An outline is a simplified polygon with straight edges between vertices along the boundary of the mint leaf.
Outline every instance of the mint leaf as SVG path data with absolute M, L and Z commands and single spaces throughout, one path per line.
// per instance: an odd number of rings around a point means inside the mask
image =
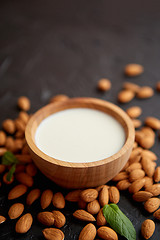
M 115 231 L 126 238 L 128 240 L 136 240 L 136 232 L 134 227 L 130 220 L 126 217 L 116 204 L 108 204 L 103 207 L 103 214 L 106 219 L 106 220 Z
M 15 163 L 17 164 L 18 162 L 17 158 L 15 156 L 12 152 L 8 151 L 7 152 L 6 151 L 2 157 L 2 164 L 5 165 L 11 165 Z
M 10 182 L 14 173 L 16 169 L 16 164 L 13 164 L 13 165 L 10 169 L 6 177 L 7 181 L 9 181 Z

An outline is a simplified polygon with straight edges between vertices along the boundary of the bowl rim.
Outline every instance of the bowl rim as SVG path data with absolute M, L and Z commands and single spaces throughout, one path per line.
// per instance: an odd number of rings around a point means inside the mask
M 41 108 L 32 115 L 28 123 L 27 124 L 25 131 L 25 138 L 28 145 L 31 151 L 39 157 L 46 161 L 46 162 L 54 164 L 58 166 L 64 167 L 81 168 L 89 168 L 102 165 L 113 161 L 123 156 L 133 145 L 135 137 L 135 130 L 132 122 L 127 113 L 118 106 L 110 102 L 96 98 L 82 97 L 78 97 L 80 98 L 71 98 L 64 101 L 52 103 L 50 103 L 45 106 Z M 112 111 L 119 115 L 121 119 L 125 122 L 127 129 L 127 136 L 124 144 L 120 150 L 118 152 L 107 158 L 92 162 L 82 162 L 84 163 L 69 162 L 53 158 L 41 151 L 37 146 L 32 136 L 32 130 L 33 124 L 37 117 L 43 115 L 43 112 L 49 109 L 60 107 L 60 110 L 56 111 L 55 113 L 66 109 L 70 109 L 72 104 L 74 104 L 74 103 L 78 104 L 83 103 L 92 104 L 90 105 L 95 104 L 98 106 L 108 108 Z M 54 112 L 47 116 L 42 119 L 39 123 L 36 128 L 37 130 L 37 128 L 41 122 L 43 120 L 52 114 L 54 114 Z M 84 107 L 82 106 L 78 106 L 80 107 L 78 108 L 82 108 Z M 91 107 L 85 107 L 83 108 L 93 108 Z M 62 109 L 61 108 L 64 106 L 66 107 Z M 96 110 L 98 110 L 103 111 L 97 108 Z M 113 117 L 115 116 L 110 115 Z

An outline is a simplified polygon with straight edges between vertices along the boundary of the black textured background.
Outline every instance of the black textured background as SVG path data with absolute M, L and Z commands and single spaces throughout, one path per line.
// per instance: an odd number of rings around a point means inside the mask
M 55 94 L 64 93 L 71 97 L 82 96 L 97 97 L 117 103 L 117 94 L 121 87 L 123 82 L 127 80 L 143 85 L 155 86 L 156 81 L 160 80 L 160 1 L 138 1 L 92 0 L 70 1 L 64 0 L 54 1 L 30 0 L 26 1 L 18 0 L 0 0 L 0 111 L 1 109 L 0 119 L 1 123 L 5 118 L 15 118 L 17 115 L 16 102 L 18 97 L 22 95 L 28 96 L 32 102 L 31 112 L 35 111 L 39 108 L 48 103 L 49 98 Z M 17 239 L 21 240 L 38 239 L 43 239 L 40 229 L 43 228 L 36 222 L 36 214 L 40 209 L 38 201 L 30 208 L 24 210 L 33 212 L 34 218 L 34 223 L 31 230 L 27 234 L 20 236 L 14 233 L 14 227 L 15 221 L 9 221 L 0 225 L 0 239 L 3 240 Z M 137 239 L 142 239 L 139 233 L 142 221 L 147 217 L 152 218 L 152 215 L 147 214 L 143 209 L 142 204 L 137 204 L 125 193 L 121 193 L 120 207 L 132 221 L 137 231 Z M 160 117 L 160 96 L 156 92 L 153 98 L 146 100 L 134 100 L 126 105 L 119 105 L 124 109 L 134 105 L 140 105 L 143 109 L 142 120 L 149 115 Z M 62 229 L 65 233 L 65 240 L 74 240 L 78 239 L 78 235 L 84 224 L 77 221 L 72 218 L 72 212 L 76 209 L 76 205 L 67 205 L 64 212 L 67 217 L 67 223 Z M 131 79 L 127 79 L 123 74 L 123 67 L 130 62 L 141 63 L 145 69 L 144 75 Z M 104 94 L 100 93 L 96 90 L 97 80 L 102 77 L 106 77 L 112 80 L 112 88 L 110 92 Z M 4 185 L 0 190 L 0 214 L 7 216 L 8 207 L 14 202 L 8 204 L 6 194 L 6 189 Z M 35 184 L 42 189 L 49 187 L 58 192 L 60 188 L 56 186 L 40 174 L 39 181 Z M 160 240 L 160 223 L 156 222 L 156 231 L 151 240 Z M 157 141 L 153 149 L 159 157 L 160 155 L 160 143 L 157 136 Z M 19 201 L 24 201 L 23 196 Z

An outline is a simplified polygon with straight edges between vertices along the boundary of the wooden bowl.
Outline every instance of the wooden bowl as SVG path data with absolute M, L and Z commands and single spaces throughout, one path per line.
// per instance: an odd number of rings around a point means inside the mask
M 131 153 L 135 137 L 135 131 L 132 122 L 125 112 L 117 106 L 109 102 L 103 100 L 91 98 L 73 98 L 62 102 L 52 103 L 44 107 L 38 111 L 32 116 L 27 125 L 25 134 L 27 143 L 32 157 L 35 164 L 40 170 L 46 176 L 57 184 L 63 187 L 68 188 L 82 188 L 95 187 L 104 184 L 113 178 L 124 166 L 128 160 Z M 122 148 L 115 154 L 105 159 L 97 161 L 85 163 L 77 163 L 67 162 L 52 158 L 44 153 L 36 146 L 35 141 L 35 133 L 37 128 L 41 122 L 43 120 L 50 115 L 57 112 L 71 108 L 87 108 L 96 109 L 104 112 L 110 115 L 116 119 L 123 127 L 126 135 L 126 140 Z

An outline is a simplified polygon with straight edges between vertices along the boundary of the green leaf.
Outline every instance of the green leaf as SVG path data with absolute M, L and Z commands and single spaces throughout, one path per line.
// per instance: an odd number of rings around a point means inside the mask
M 130 220 L 127 217 L 119 208 L 116 204 L 108 204 L 103 207 L 103 215 L 105 216 L 106 220 L 115 231 L 126 238 L 128 240 L 136 240 L 136 232 L 134 227 Z
M 2 157 L 2 164 L 7 165 L 11 165 L 15 163 L 17 164 L 19 162 L 13 153 L 9 151 L 7 151 L 7 153 L 6 151 Z
M 14 173 L 16 169 L 16 164 L 13 164 L 8 173 L 6 177 L 7 181 L 9 181 L 10 182 Z

